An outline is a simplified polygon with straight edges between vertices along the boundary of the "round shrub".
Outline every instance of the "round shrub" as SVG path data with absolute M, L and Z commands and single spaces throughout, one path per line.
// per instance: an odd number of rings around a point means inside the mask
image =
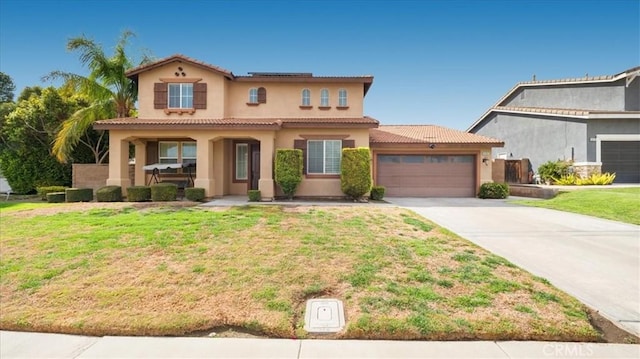
M 383 186 L 373 186 L 370 193 L 370 199 L 375 200 L 382 200 L 384 196 L 386 188 Z
M 72 203 L 73 202 L 89 202 L 93 200 L 93 189 L 89 188 L 67 188 L 65 190 L 66 202 Z
M 185 198 L 191 201 L 199 202 L 200 201 L 204 200 L 205 196 L 205 189 L 203 188 L 199 188 L 191 187 L 189 188 L 185 188 Z
M 497 183 L 491 182 L 493 183 L 485 183 L 481 185 L 478 197 L 484 199 L 503 199 L 508 197 L 509 193 L 509 186 L 505 183 Z
M 46 194 L 46 198 L 48 203 L 61 203 L 65 202 L 65 192 L 50 192 Z
M 122 191 L 120 186 L 106 186 L 97 190 L 96 194 L 96 198 L 98 202 L 118 202 L 122 201 Z
M 151 186 L 151 199 L 153 202 L 172 201 L 176 201 L 177 197 L 177 192 L 178 186 L 173 183 L 159 183 Z
M 44 186 L 42 187 L 37 187 L 37 193 L 41 198 L 44 201 L 48 201 L 47 193 L 60 192 L 64 192 L 67 187 L 63 186 Z
M 261 200 L 261 191 L 259 190 L 249 190 L 248 193 L 249 201 L 252 202 L 257 202 Z
M 151 188 L 147 186 L 133 186 L 127 188 L 127 198 L 129 202 L 143 202 L 151 200 Z

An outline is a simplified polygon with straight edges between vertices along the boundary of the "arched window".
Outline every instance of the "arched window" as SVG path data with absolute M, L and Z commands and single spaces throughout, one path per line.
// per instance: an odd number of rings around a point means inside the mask
M 256 88 L 250 88 L 249 91 L 249 103 L 258 103 L 258 89 Z
M 345 89 L 339 89 L 339 97 L 338 106 L 341 107 L 346 107 L 348 106 L 347 97 L 347 90 Z
M 328 89 L 324 88 L 321 91 L 320 107 L 328 107 L 329 105 L 329 93 Z
M 257 89 L 257 102 L 260 103 L 266 103 L 266 100 L 267 96 L 266 89 L 263 87 L 261 87 Z
M 304 106 L 311 106 L 310 97 L 310 90 L 308 89 L 303 89 L 302 92 L 302 98 L 301 105 Z

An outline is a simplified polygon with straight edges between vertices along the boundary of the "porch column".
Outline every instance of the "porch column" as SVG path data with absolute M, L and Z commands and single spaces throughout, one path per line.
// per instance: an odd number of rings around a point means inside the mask
M 136 186 L 142 186 L 146 185 L 146 174 L 143 168 L 146 163 L 146 142 L 139 140 L 134 141 L 135 147 L 135 173 L 134 177 Z
M 258 182 L 258 188 L 261 192 L 261 196 L 263 200 L 273 200 L 275 192 L 273 176 L 274 148 L 274 137 L 272 133 L 268 136 L 260 137 L 260 178 Z
M 215 181 L 213 173 L 213 142 L 207 138 L 197 139 L 197 144 L 196 177 L 194 181 L 194 187 L 205 188 L 205 197 L 213 197 L 215 194 Z
M 131 186 L 131 182 L 129 176 L 129 168 L 128 164 L 129 158 L 129 141 L 125 140 L 122 135 L 111 130 L 109 142 L 109 176 L 106 182 L 106 185 L 120 186 L 122 190 L 123 195 L 126 195 L 126 188 Z

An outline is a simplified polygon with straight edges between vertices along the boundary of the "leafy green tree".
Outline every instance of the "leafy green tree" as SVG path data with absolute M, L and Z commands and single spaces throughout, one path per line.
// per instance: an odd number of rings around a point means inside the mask
M 102 163 L 108 155 L 108 141 L 102 130 L 99 136 L 87 136 L 87 132 L 91 131 L 94 123 L 99 120 L 132 116 L 135 110 L 134 105 L 137 99 L 137 87 L 135 83 L 125 76 L 125 72 L 132 67 L 132 62 L 125 53 L 129 38 L 135 35 L 131 31 L 124 31 L 116 44 L 113 55 L 109 56 L 104 51 L 100 44 L 84 36 L 73 38 L 68 41 L 67 46 L 68 51 L 78 51 L 81 63 L 89 68 L 90 72 L 88 76 L 59 71 L 53 71 L 42 79 L 49 80 L 63 79 L 64 83 L 63 87 L 70 90 L 87 101 L 89 106 L 80 108 L 65 120 L 56 137 L 53 147 L 53 152 L 60 162 L 66 162 L 70 160 L 70 155 L 79 143 L 92 148 L 95 163 Z M 147 62 L 149 58 L 145 55 L 141 63 Z M 97 142 L 90 142 L 88 138 L 94 138 Z
M 29 97 L 18 102 L 9 114 L 2 117 L 2 122 L 0 128 L 0 169 L 14 192 L 21 193 L 32 193 L 37 186 L 59 185 L 71 185 L 71 165 L 59 163 L 52 154 L 51 145 L 63 121 L 78 108 L 79 104 L 71 99 L 63 97 L 54 87 L 36 90 L 27 87 L 23 93 L 30 93 Z M 88 158 L 87 153 L 77 152 L 71 154 L 70 158 Z
M 0 71 L 0 103 L 12 102 L 14 94 L 15 89 L 15 85 L 12 80 L 10 76 Z

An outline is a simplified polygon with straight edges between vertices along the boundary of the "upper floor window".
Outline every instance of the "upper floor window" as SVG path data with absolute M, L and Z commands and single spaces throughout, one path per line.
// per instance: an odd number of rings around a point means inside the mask
M 193 108 L 193 83 L 170 83 L 168 86 L 168 98 L 169 108 Z
M 329 93 L 328 89 L 324 88 L 321 90 L 320 105 L 322 107 L 328 107 L 329 105 Z
M 301 105 L 304 106 L 311 106 L 311 99 L 310 101 L 311 94 L 309 89 L 303 89 L 302 92 L 302 100 Z
M 341 107 L 346 107 L 348 106 L 347 97 L 347 90 L 345 89 L 341 89 L 339 90 L 338 101 L 338 106 Z
M 249 91 L 249 103 L 258 103 L 258 89 L 256 88 L 251 88 Z

